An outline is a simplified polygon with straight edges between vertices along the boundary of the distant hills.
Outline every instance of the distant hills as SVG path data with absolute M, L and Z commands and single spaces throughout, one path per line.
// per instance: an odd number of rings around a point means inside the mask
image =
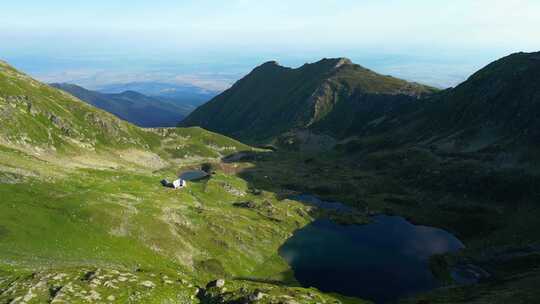
M 354 63 L 345 58 L 323 59 L 323 60 L 294 69 L 280 66 L 277 62 L 268 62 L 258 67 L 226 91 L 193 112 L 182 122 L 182 126 L 199 126 L 244 140 L 255 142 L 268 140 L 286 132 L 297 129 L 316 129 L 323 130 L 335 136 L 347 134 L 349 129 L 353 129 L 364 120 L 381 114 L 381 109 L 369 105 L 388 105 L 388 111 L 398 105 L 412 103 L 425 96 L 435 93 L 436 89 L 423 85 L 409 82 L 389 76 L 381 75 Z M 358 114 L 363 117 L 360 122 Z
M 208 101 L 220 93 L 219 91 L 210 90 L 187 84 L 179 84 L 148 81 L 141 81 L 139 82 L 134 82 L 110 84 L 98 87 L 96 90 L 102 93 L 121 93 L 127 91 L 135 91 L 143 94 L 152 97 L 162 100 L 166 100 L 187 106 L 192 107 L 192 110 Z
M 109 112 L 125 120 L 142 127 L 168 127 L 175 126 L 198 105 L 205 101 L 201 95 L 197 95 L 195 99 L 190 92 L 186 97 L 179 92 L 175 95 L 167 95 L 165 91 L 162 96 L 148 96 L 132 90 L 126 90 L 119 93 L 105 93 L 89 90 L 77 85 L 65 83 L 55 83 L 50 86 L 63 90 L 92 105 Z M 139 86 L 133 85 L 136 89 Z M 126 88 L 132 87 L 128 85 Z

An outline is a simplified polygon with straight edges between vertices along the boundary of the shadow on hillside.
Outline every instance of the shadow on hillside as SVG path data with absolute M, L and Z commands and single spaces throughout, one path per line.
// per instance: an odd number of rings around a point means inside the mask
M 336 174 L 345 169 L 345 165 L 335 162 L 321 161 L 317 159 L 317 155 L 306 153 L 279 151 L 258 152 L 248 151 L 242 151 L 221 159 L 225 165 L 236 164 L 243 168 L 236 173 L 240 177 L 248 182 L 249 188 L 252 193 L 256 194 L 261 190 L 276 193 L 279 199 L 283 199 L 297 193 L 308 193 L 329 198 L 334 197 L 335 199 L 342 197 L 340 193 L 351 193 L 353 185 L 342 179 Z M 243 167 L 249 163 L 254 165 Z M 349 202 L 354 204 L 359 202 Z
M 486 237 L 504 229 L 508 229 L 510 215 L 520 210 L 536 210 L 536 202 L 540 201 L 540 177 L 526 173 L 522 170 L 497 168 L 484 161 L 473 158 L 451 157 L 436 155 L 429 151 L 414 148 L 388 151 L 379 151 L 345 157 L 341 154 L 333 152 L 320 154 L 282 151 L 257 152 L 251 151 L 242 151 L 222 159 L 223 166 L 236 166 L 236 175 L 248 182 L 251 193 L 256 194 L 262 190 L 275 193 L 280 200 L 299 193 L 312 194 L 328 200 L 340 201 L 363 211 L 368 210 L 375 213 L 399 214 L 419 224 L 424 224 L 443 228 L 455 234 L 463 240 Z M 521 232 L 524 237 L 530 236 L 536 239 L 533 232 Z
M 291 271 L 291 273 L 287 273 L 285 274 L 291 278 L 284 280 L 278 280 L 261 278 L 249 277 L 233 277 L 234 280 L 239 281 L 244 281 L 256 283 L 270 284 L 279 286 L 300 287 L 298 283 L 294 278 Z

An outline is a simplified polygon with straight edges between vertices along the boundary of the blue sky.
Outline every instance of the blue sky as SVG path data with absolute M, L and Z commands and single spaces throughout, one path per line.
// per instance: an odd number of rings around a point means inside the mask
M 276 59 L 286 65 L 296 66 L 323 57 L 348 57 L 361 64 L 379 71 L 440 86 L 454 85 L 476 69 L 499 57 L 515 51 L 540 51 L 540 0 L 334 0 L 258 1 L 238 0 L 220 1 L 210 0 L 188 1 L 156 0 L 152 1 L 120 0 L 69 1 L 65 0 L 26 0 L 3 3 L 0 14 L 0 57 L 44 80 L 77 80 L 94 87 L 98 77 L 104 82 L 138 79 L 199 82 L 224 87 L 263 61 Z

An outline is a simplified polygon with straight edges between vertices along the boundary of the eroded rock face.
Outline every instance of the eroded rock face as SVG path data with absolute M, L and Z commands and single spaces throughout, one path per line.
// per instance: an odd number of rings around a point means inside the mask
M 50 113 L 48 117 L 51 122 L 58 128 L 67 136 L 72 136 L 76 135 L 74 130 L 70 125 L 70 124 L 64 121 L 59 117 L 51 113 Z

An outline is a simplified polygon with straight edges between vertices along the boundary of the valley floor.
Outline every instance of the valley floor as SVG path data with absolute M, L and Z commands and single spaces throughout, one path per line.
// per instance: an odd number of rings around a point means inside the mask
M 234 174 L 238 168 L 234 165 L 222 165 L 210 179 L 189 183 L 187 188 L 179 190 L 161 187 L 160 180 L 165 177 L 172 178 L 182 171 L 202 165 L 195 160 L 154 170 L 138 167 L 94 168 L 68 167 L 42 160 L 20 151 L 1 147 L 0 161 L 0 303 L 155 303 L 220 302 L 237 301 L 261 294 L 263 298 L 258 302 L 315 302 L 326 303 L 358 301 L 321 293 L 313 289 L 299 288 L 288 265 L 278 254 L 278 249 L 294 231 L 313 220 L 309 207 L 294 201 L 278 199 L 272 192 L 254 191 L 247 182 Z M 224 287 L 206 288 L 207 282 L 223 277 L 226 282 Z M 248 201 L 254 203 L 252 207 L 245 209 L 241 203 Z
M 403 302 L 412 303 L 528 303 L 540 297 L 535 287 L 540 282 L 539 209 L 534 200 L 535 190 L 520 188 L 496 189 L 502 185 L 529 187 L 537 182 L 537 178 L 512 171 L 494 171 L 483 162 L 463 156 L 443 157 L 430 151 L 415 149 L 367 154 L 351 158 L 336 152 L 317 154 L 293 152 L 245 151 L 232 158 L 214 159 L 211 166 L 215 172 L 210 179 L 190 183 L 186 189 L 177 191 L 162 187 L 159 182 L 164 177 L 174 177 L 181 171 L 200 166 L 202 162 L 195 160 L 152 170 L 130 167 L 109 169 L 63 167 L 8 148 L 3 148 L 0 157 L 0 303 L 89 303 L 116 302 L 167 303 L 188 302 L 217 303 L 243 301 L 259 301 L 271 303 L 306 303 L 363 302 L 299 287 L 288 265 L 278 254 L 278 249 L 295 230 L 307 224 L 320 214 L 305 204 L 286 199 L 290 194 L 306 192 L 345 202 L 361 211 L 356 217 L 335 219 L 351 223 L 363 223 L 374 213 L 400 214 L 417 223 L 444 228 L 456 234 L 468 248 L 459 254 L 440 257 L 435 272 L 442 280 L 447 280 L 448 287 Z M 475 286 L 455 287 L 449 278 L 450 268 L 469 262 L 490 273 Z M 206 287 L 207 283 L 218 278 L 226 279 L 225 287 Z M 262 300 L 255 299 L 259 292 L 264 295 Z

